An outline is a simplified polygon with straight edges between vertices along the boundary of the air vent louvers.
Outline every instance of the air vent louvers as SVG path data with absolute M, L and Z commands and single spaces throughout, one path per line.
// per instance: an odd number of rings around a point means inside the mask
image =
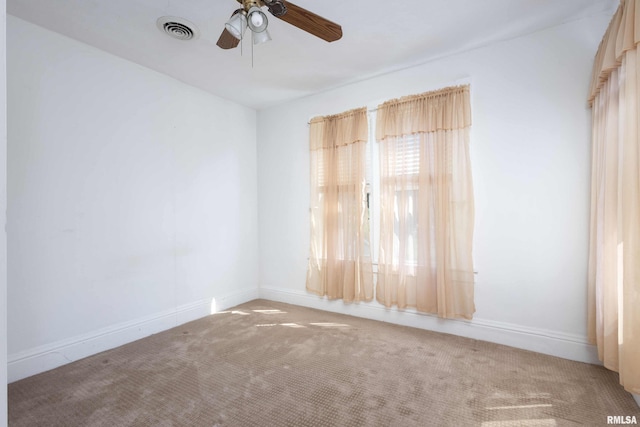
M 182 18 L 168 16 L 157 19 L 157 25 L 159 29 L 171 37 L 176 39 L 185 41 L 197 38 L 198 34 L 199 34 L 196 26 L 192 23 Z

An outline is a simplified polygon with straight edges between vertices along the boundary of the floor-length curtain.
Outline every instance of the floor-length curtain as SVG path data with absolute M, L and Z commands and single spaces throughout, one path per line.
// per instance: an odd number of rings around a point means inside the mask
M 640 142 L 638 128 L 640 121 L 640 77 L 638 44 L 640 40 L 640 0 L 623 0 L 613 18 L 596 55 L 590 97 L 592 109 L 592 169 L 590 246 L 588 292 L 588 326 L 590 340 L 597 345 L 599 357 L 607 368 L 620 372 L 620 383 L 630 392 L 640 395 Z
M 373 276 L 370 250 L 368 210 L 366 204 L 366 144 L 368 139 L 367 108 L 362 108 L 337 115 L 313 118 L 310 124 L 311 194 L 310 204 L 311 245 L 306 287 L 308 291 L 333 299 L 342 299 L 346 302 L 373 300 Z
M 459 86 L 390 101 L 378 106 L 376 136 L 380 152 L 380 240 L 376 297 L 378 301 L 388 307 L 396 304 L 399 308 L 414 307 L 419 311 L 436 314 L 444 318 L 471 318 L 474 311 L 474 279 L 472 257 L 474 206 L 469 153 L 469 129 L 471 122 L 469 86 Z

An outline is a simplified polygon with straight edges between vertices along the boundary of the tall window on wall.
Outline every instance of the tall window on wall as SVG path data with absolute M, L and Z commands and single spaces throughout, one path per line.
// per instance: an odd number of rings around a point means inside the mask
M 444 318 L 471 318 L 474 311 L 472 249 L 474 206 L 469 151 L 470 103 L 468 86 L 460 86 L 386 102 L 378 107 L 376 122 L 376 139 L 379 144 L 380 170 L 380 233 L 376 295 L 378 301 L 388 307 L 396 305 L 400 308 L 414 307 L 419 311 L 436 314 Z
M 373 297 L 373 279 L 367 206 L 366 167 L 368 130 L 366 109 L 362 108 L 337 115 L 313 118 L 310 125 L 311 195 L 311 244 L 306 286 L 308 291 L 333 299 L 339 298 L 347 302 L 358 301 L 370 301 Z
M 588 335 L 591 342 L 597 345 L 598 355 L 606 368 L 619 372 L 619 381 L 627 391 L 640 395 L 640 155 L 640 0 L 622 0 L 619 5 L 600 44 L 594 62 L 589 100 L 592 108 L 591 224 L 588 281 Z

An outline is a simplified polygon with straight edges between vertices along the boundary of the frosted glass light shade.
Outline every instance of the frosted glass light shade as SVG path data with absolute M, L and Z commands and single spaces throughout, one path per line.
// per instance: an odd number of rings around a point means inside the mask
M 252 6 L 247 13 L 248 27 L 255 33 L 259 33 L 265 31 L 268 25 L 268 20 L 266 14 L 259 8 L 255 6 Z
M 266 30 L 264 31 L 255 33 L 254 31 L 253 36 L 253 44 L 256 45 L 260 44 L 265 43 L 272 40 L 268 31 Z
M 231 33 L 236 39 L 241 40 L 242 36 L 245 31 L 247 27 L 247 19 L 243 13 L 238 13 L 233 15 L 225 25 L 225 27 L 229 33 Z

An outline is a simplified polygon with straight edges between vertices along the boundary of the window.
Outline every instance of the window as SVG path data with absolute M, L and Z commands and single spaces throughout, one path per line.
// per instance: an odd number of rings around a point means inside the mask
M 473 198 L 469 154 L 470 107 L 468 86 L 460 86 L 386 102 L 370 113 L 361 108 L 354 119 L 353 112 L 311 120 L 312 199 L 311 211 L 312 243 L 307 289 L 318 294 L 349 301 L 370 299 L 369 278 L 372 274 L 373 263 L 377 263 L 376 299 L 386 306 L 411 307 L 447 318 L 459 317 L 470 318 L 475 310 L 473 299 L 473 266 L 471 252 L 473 229 Z
M 411 307 L 447 318 L 471 318 L 474 311 L 472 247 L 473 225 L 473 191 L 471 179 L 469 152 L 470 103 L 468 85 L 423 94 L 386 102 L 379 107 L 375 120 L 377 146 L 379 159 L 379 228 L 378 271 L 376 289 L 376 299 L 386 306 Z
M 366 207 L 366 158 L 367 124 L 366 109 L 362 108 L 338 115 L 315 118 L 310 125 L 311 197 L 311 245 L 306 287 L 309 291 L 319 295 L 351 301 L 371 300 L 373 296 L 373 279 L 369 231 L 368 211 Z

